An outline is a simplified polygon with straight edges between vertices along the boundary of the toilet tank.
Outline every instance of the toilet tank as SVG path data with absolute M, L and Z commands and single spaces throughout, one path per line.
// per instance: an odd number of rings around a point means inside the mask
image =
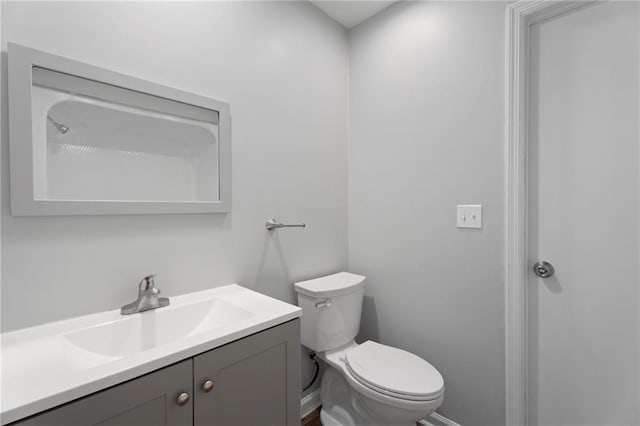
M 296 283 L 295 288 L 298 295 L 298 305 L 302 308 L 303 314 L 301 320 L 301 338 L 302 344 L 317 352 L 322 352 L 337 348 L 353 340 L 359 332 L 364 288 L 364 281 L 366 277 L 346 272 L 341 272 L 336 274 Z

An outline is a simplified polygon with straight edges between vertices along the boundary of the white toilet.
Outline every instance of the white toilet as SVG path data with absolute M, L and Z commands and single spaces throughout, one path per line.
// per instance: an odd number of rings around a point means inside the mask
M 324 426 L 379 425 L 415 425 L 417 421 L 427 417 L 443 402 L 444 382 L 439 372 L 425 360 L 411 353 L 371 341 L 367 341 L 359 345 L 353 340 L 359 331 L 365 276 L 343 272 L 331 275 L 294 284 L 298 295 L 298 304 L 302 308 L 301 333 L 302 344 L 315 351 L 329 366 L 321 381 L 321 398 L 322 402 L 321 421 Z

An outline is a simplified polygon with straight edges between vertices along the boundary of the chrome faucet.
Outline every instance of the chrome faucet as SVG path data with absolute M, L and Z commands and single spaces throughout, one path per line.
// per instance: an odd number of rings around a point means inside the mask
M 155 309 L 169 305 L 169 299 L 165 297 L 158 297 L 160 290 L 155 286 L 154 279 L 155 275 L 150 275 L 143 278 L 139 284 L 139 294 L 137 300 L 129 304 L 122 306 L 121 311 L 121 315 L 127 315 L 142 312 L 149 310 Z

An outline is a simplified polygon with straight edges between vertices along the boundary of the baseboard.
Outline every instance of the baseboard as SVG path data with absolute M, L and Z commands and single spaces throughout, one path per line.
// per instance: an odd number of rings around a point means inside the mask
M 301 401 L 301 418 L 303 418 L 319 407 L 321 406 L 320 391 L 319 387 L 312 392 L 303 397 Z
M 435 412 L 427 419 L 417 422 L 423 426 L 461 426 L 461 425 Z

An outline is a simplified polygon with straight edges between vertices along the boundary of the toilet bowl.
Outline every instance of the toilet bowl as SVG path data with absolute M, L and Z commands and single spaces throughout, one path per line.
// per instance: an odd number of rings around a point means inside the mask
M 347 424 L 364 425 L 376 424 L 385 425 L 415 425 L 416 421 L 429 416 L 443 402 L 444 386 L 442 376 L 429 363 L 414 355 L 398 349 L 369 341 L 361 345 L 351 342 L 339 349 L 320 353 L 319 357 L 330 366 L 323 377 L 321 392 L 323 425 L 343 425 Z
M 321 399 L 322 403 L 321 420 L 324 426 L 377 425 L 412 425 L 431 414 L 442 403 L 444 395 L 444 381 L 439 372 L 425 360 L 409 352 L 371 341 L 357 344 L 354 340 L 359 328 L 365 277 L 343 272 L 336 274 L 298 283 L 294 286 L 298 294 L 298 301 L 303 310 L 301 329 L 302 344 L 316 351 L 317 355 L 328 364 L 321 383 Z

